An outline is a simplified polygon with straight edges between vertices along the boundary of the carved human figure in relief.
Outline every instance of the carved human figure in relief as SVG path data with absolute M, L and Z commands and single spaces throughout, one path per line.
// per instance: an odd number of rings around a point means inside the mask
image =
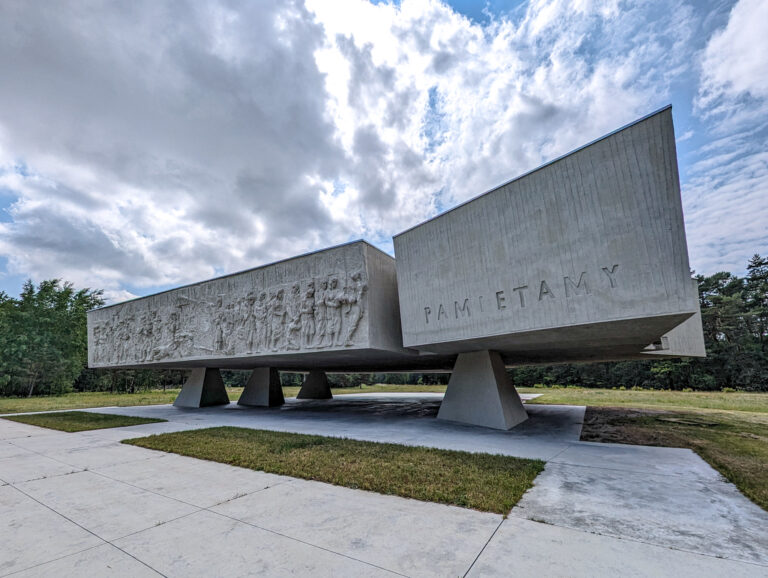
M 153 326 L 151 313 L 149 311 L 145 311 L 140 317 L 140 324 L 138 330 L 139 342 L 137 346 L 138 351 L 136 352 L 139 360 L 144 361 L 150 359 L 152 351 Z
M 286 314 L 284 302 L 284 291 L 282 288 L 273 293 L 270 299 L 270 330 L 271 350 L 276 351 L 283 346 L 283 339 Z
M 326 332 L 328 339 L 330 345 L 341 345 L 342 309 L 343 299 L 344 299 L 342 290 L 338 286 L 338 279 L 334 277 L 330 281 L 329 288 L 325 295 L 325 303 L 327 310 L 327 323 Z
M 223 298 L 218 296 L 214 306 L 214 311 L 211 312 L 211 316 L 215 319 L 216 328 L 215 333 L 214 345 L 213 349 L 215 353 L 219 353 L 223 352 L 226 346 L 225 339 L 225 321 L 223 318 L 224 311 Z
M 299 345 L 301 325 L 301 303 L 300 286 L 298 282 L 292 285 L 291 291 L 286 308 L 286 326 L 287 330 L 286 341 L 286 348 L 292 350 L 299 349 Z
M 325 298 L 328 288 L 328 283 L 327 279 L 320 280 L 320 285 L 315 295 L 315 315 L 316 347 L 321 348 L 326 346 L 327 320 L 327 308 L 325 302 Z
M 261 351 L 269 349 L 269 335 L 268 312 L 267 293 L 262 291 L 253 306 L 253 323 L 256 338 L 255 343 L 255 351 Z
M 300 312 L 301 322 L 301 330 L 302 346 L 307 349 L 312 347 L 313 342 L 316 330 L 315 323 L 315 286 L 313 281 L 310 281 L 301 304 Z
M 344 300 L 348 305 L 348 309 L 346 313 L 347 321 L 347 327 L 345 341 L 345 346 L 351 346 L 352 342 L 353 336 L 364 314 L 363 303 L 363 294 L 367 291 L 368 287 L 362 280 L 362 276 L 360 272 L 354 272 L 351 277 L 351 284 L 345 287 L 344 296 Z
M 233 355 L 237 338 L 237 333 L 236 312 L 234 303 L 228 303 L 224 309 L 223 316 L 224 345 L 222 352 L 228 355 Z
M 254 306 L 256 302 L 256 294 L 251 290 L 247 295 L 244 301 L 245 306 L 243 313 L 244 320 L 243 321 L 244 327 L 245 345 L 248 353 L 253 353 L 256 340 L 256 326 L 254 322 Z
M 94 324 L 93 331 L 93 346 L 94 344 L 93 359 L 94 363 L 98 363 L 102 361 L 104 357 L 106 343 L 107 343 L 106 327 L 99 322 Z

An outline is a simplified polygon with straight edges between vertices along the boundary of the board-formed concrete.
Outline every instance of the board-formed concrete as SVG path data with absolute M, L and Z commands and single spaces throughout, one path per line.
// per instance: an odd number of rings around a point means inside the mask
M 699 313 L 698 296 L 689 266 L 682 211 L 671 111 L 668 107 L 582 148 L 394 237 L 404 346 L 434 353 L 457 353 L 486 349 L 499 351 L 507 365 L 550 362 L 637 359 L 653 355 L 703 355 L 703 336 L 695 321 L 676 333 L 669 334 Z M 672 341 L 678 350 L 668 349 Z

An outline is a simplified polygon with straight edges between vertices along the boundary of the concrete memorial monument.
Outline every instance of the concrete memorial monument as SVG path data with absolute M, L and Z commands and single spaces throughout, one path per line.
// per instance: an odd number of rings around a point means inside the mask
M 671 112 L 668 107 L 394 237 L 396 260 L 361 241 L 88 312 L 89 362 L 90 367 L 168 367 L 193 369 L 176 403 L 189 408 L 229 402 L 218 369 L 254 369 L 239 404 L 274 406 L 283 403 L 278 368 L 310 372 L 298 398 L 330 398 L 325 371 L 454 370 L 438 418 L 509 430 L 528 416 L 505 371 L 505 366 L 539 363 L 632 359 L 705 355 L 695 281 L 691 280 L 684 229 Z

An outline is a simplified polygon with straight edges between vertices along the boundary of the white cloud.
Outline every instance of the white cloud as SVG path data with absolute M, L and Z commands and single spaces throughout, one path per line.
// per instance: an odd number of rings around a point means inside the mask
M 699 110 L 708 116 L 723 115 L 742 121 L 753 121 L 766 122 L 764 116 L 768 109 L 768 36 L 765 31 L 768 20 L 768 3 L 763 0 L 739 0 L 731 10 L 727 25 L 712 36 L 703 54 L 702 65 L 702 76 L 697 104 Z
M 126 4 L 74 3 L 53 11 L 38 3 L 4 1 L 0 13 L 0 186 L 19 197 L 11 209 L 12 222 L 0 223 L 0 255 L 8 257 L 10 271 L 40 279 L 54 276 L 119 293 L 193 281 L 363 236 L 388 247 L 390 236 L 456 203 L 469 198 L 669 102 L 673 84 L 690 71 L 702 17 L 684 2 L 534 0 L 510 17 L 494 17 L 483 27 L 435 0 L 405 0 L 399 5 L 350 0 L 241 3 L 209 0 L 187 4 L 145 0 Z M 686 193 L 712 202 L 705 164 L 723 151 L 704 154 Z M 704 239 L 706 202 L 698 214 L 698 199 L 688 213 L 691 237 Z M 707 94 L 736 85 L 714 76 L 706 79 Z M 691 245 L 710 252 L 705 242 Z
M 702 272 L 709 273 L 720 270 L 738 272 L 744 271 L 747 259 L 754 253 L 768 251 L 768 154 L 764 145 L 768 137 L 768 38 L 764 30 L 768 17 L 768 3 L 757 0 L 739 0 L 729 13 L 727 23 L 712 35 L 702 53 L 699 88 L 694 110 L 703 120 L 712 140 L 699 149 L 688 171 L 688 181 L 683 187 L 690 252 L 697 257 L 697 266 Z

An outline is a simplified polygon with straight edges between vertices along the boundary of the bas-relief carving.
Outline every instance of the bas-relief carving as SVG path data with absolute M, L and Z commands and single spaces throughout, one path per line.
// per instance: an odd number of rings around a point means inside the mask
M 98 365 L 160 362 L 195 357 L 257 355 L 293 351 L 355 346 L 358 327 L 366 313 L 366 293 L 368 289 L 364 273 L 357 270 L 350 275 L 336 274 L 259 288 L 253 287 L 233 290 L 222 282 L 214 282 L 160 295 L 95 312 L 92 328 L 93 364 Z

